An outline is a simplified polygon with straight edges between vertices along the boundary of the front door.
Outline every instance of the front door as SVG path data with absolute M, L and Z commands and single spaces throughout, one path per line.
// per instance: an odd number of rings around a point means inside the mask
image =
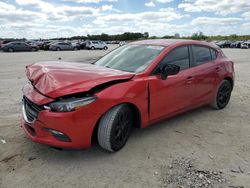
M 190 65 L 189 46 L 181 46 L 183 47 L 178 47 L 168 53 L 164 59 L 160 62 L 158 66 L 154 72 L 154 75 L 149 78 L 150 100 L 150 120 L 153 121 L 162 118 L 167 117 L 184 110 L 185 109 L 192 105 L 191 101 L 194 93 L 194 85 L 193 70 L 189 69 Z M 157 72 L 157 68 L 162 66 L 165 64 L 174 64 L 180 66 L 180 72 L 175 75 L 168 76 L 166 80 L 161 79 Z

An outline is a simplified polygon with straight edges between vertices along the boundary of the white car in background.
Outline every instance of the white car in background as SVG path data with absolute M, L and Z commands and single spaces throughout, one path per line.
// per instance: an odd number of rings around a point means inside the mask
M 125 41 L 121 41 L 119 44 L 119 46 L 122 46 L 127 44 L 127 42 Z
M 89 49 L 93 50 L 98 49 L 102 49 L 107 50 L 108 48 L 107 44 L 105 42 L 99 41 L 88 41 L 86 44 L 86 48 Z
M 247 41 L 241 44 L 241 49 L 246 49 L 250 48 L 250 41 Z

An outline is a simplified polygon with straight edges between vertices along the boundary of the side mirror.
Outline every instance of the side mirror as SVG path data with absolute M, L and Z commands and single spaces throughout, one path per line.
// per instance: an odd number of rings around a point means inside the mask
M 180 69 L 180 67 L 176 65 L 172 64 L 168 64 L 164 65 L 164 66 L 160 68 L 160 75 L 162 80 L 166 80 L 166 78 L 170 75 L 175 75 L 179 73 Z

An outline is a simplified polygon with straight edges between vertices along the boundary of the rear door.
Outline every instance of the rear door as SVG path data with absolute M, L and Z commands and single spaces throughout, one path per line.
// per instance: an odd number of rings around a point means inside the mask
M 213 49 L 205 46 L 197 45 L 193 45 L 191 46 L 192 52 L 192 60 L 191 64 L 195 81 L 195 88 L 194 99 L 195 103 L 200 104 L 206 103 L 210 101 L 213 95 L 215 88 L 215 84 L 219 78 L 218 77 L 218 72 L 222 70 L 217 66 L 216 61 L 216 51 Z
M 21 50 L 24 51 L 29 51 L 30 50 L 30 46 L 29 45 L 25 43 L 21 43 Z
M 190 65 L 190 51 L 188 46 L 182 46 L 176 48 L 169 52 L 163 60 L 159 64 L 154 73 L 155 75 L 151 76 L 149 81 L 150 95 L 150 120 L 152 121 L 172 115 L 189 107 L 191 104 L 194 92 L 194 81 L 192 75 L 192 70 L 189 69 Z M 168 76 L 166 80 L 162 80 L 158 74 L 157 71 L 158 68 L 166 64 L 174 64 L 180 66 L 180 72 L 176 75 Z

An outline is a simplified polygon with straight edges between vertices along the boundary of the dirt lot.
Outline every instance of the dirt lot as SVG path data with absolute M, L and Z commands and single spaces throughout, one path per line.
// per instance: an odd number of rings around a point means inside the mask
M 91 60 L 103 55 L 106 51 L 49 52 L 21 53 L 0 53 L 0 163 L 0 188 L 15 187 L 23 187 L 27 188 L 44 187 L 182 187 L 206 187 L 250 187 L 250 56 L 250 50 L 224 49 L 226 55 L 235 61 L 236 81 L 230 104 L 224 110 L 218 111 L 205 107 L 195 110 L 142 130 L 138 129 L 134 131 L 125 148 L 113 155 L 102 150 L 96 145 L 87 150 L 65 150 L 59 151 L 46 146 L 34 143 L 29 140 L 19 126 L 21 97 L 22 97 L 21 89 L 26 80 L 24 74 L 24 66 L 37 61 L 48 60 L 56 60 L 61 56 L 62 60 L 77 61 Z

